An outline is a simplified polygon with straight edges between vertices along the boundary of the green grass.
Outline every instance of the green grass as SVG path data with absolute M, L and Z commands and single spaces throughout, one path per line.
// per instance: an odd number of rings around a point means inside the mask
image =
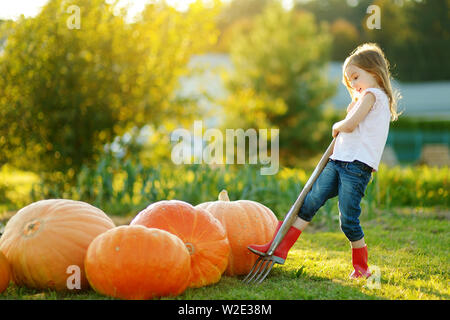
M 348 241 L 340 230 L 337 222 L 331 225 L 312 224 L 301 236 L 291 251 L 285 265 L 276 265 L 267 279 L 260 286 L 246 286 L 241 281 L 242 277 L 231 277 L 223 276 L 220 282 L 206 287 L 186 290 L 182 295 L 162 299 L 198 299 L 202 300 L 255 299 L 374 299 L 450 299 L 449 281 L 450 267 L 450 230 L 449 226 L 450 212 L 442 211 L 399 208 L 388 211 L 380 211 L 370 216 L 362 214 L 361 220 L 369 250 L 369 266 L 378 268 L 380 275 L 379 289 L 369 287 L 365 280 L 356 281 L 348 279 L 348 275 L 351 271 L 351 251 Z M 61 293 L 53 291 L 43 292 L 15 286 L 11 284 L 7 291 L 0 295 L 0 299 L 110 299 L 91 290 L 78 293 Z M 128 220 L 121 217 L 116 224 L 125 224 Z

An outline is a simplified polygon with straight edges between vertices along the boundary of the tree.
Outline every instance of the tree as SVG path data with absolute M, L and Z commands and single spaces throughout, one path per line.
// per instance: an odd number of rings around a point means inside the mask
M 234 40 L 234 34 L 242 32 L 248 32 L 252 19 L 257 15 L 261 13 L 265 7 L 269 2 L 273 2 L 278 0 L 233 0 L 228 3 L 224 4 L 220 12 L 217 17 L 217 25 L 220 31 L 217 45 L 213 50 L 216 52 L 229 52 Z
M 338 19 L 344 19 L 356 27 L 359 32 L 363 32 L 363 27 L 362 22 L 366 15 L 367 7 L 372 4 L 373 0 L 362 0 L 354 1 L 354 5 L 349 5 L 350 1 L 342 0 L 322 0 L 318 1 L 297 1 L 295 7 L 296 10 L 305 10 L 313 13 L 318 21 L 325 21 L 331 24 Z
M 113 3 L 102 0 L 81 0 L 75 1 L 51 0 L 35 18 L 20 18 L 8 31 L 7 42 L 0 60 L 0 165 L 9 162 L 17 167 L 40 172 L 62 171 L 73 177 L 83 164 L 88 165 L 97 159 L 102 152 L 104 145 L 133 127 L 140 127 L 149 123 L 157 125 L 168 119 L 182 121 L 193 115 L 195 107 L 192 101 L 179 99 L 174 93 L 178 83 L 178 77 L 187 71 L 186 65 L 192 54 L 200 52 L 217 41 L 214 19 L 218 9 L 204 7 L 200 1 L 193 4 L 187 12 L 179 12 L 163 3 L 148 4 L 137 22 L 129 23 L 125 21 L 126 10 L 116 11 L 117 0 Z M 77 10 L 70 11 L 71 4 L 79 9 L 79 28 L 72 26 L 72 19 Z
M 339 18 L 334 21 L 330 27 L 330 31 L 332 35 L 333 41 L 332 60 L 337 61 L 344 61 L 349 55 L 359 44 L 360 39 L 360 35 L 356 27 L 344 19 Z
M 286 164 L 294 164 L 296 158 L 311 155 L 330 140 L 330 128 L 324 121 L 323 103 L 334 93 L 334 86 L 328 82 L 324 69 L 330 56 L 331 38 L 323 25 L 317 25 L 312 14 L 305 12 L 287 11 L 278 3 L 270 3 L 261 14 L 255 18 L 251 32 L 239 35 L 231 48 L 231 57 L 236 71 L 227 80 L 227 87 L 230 95 L 223 103 L 225 110 L 225 128 L 280 128 L 280 159 Z
M 450 69 L 446 64 L 448 53 L 450 49 L 450 22 L 448 15 L 450 8 L 450 0 L 433 0 L 392 2 L 387 0 L 378 0 L 373 3 L 381 8 L 381 29 L 365 30 L 367 39 L 379 43 L 385 51 L 387 56 L 396 67 L 396 74 L 399 80 L 406 81 L 417 81 L 450 80 Z
M 243 18 L 250 18 L 261 13 L 269 2 L 279 1 L 277 0 L 233 0 L 224 5 L 221 11 L 217 17 L 217 24 L 219 29 L 223 31 L 226 27 Z

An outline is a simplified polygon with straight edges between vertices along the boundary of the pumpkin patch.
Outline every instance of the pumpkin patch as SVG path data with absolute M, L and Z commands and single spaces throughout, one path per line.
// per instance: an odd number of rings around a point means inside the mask
M 255 258 L 247 249 L 247 245 L 267 242 L 273 234 L 277 221 L 272 211 L 261 204 L 247 200 L 230 201 L 225 191 L 221 191 L 218 201 L 212 201 L 195 206 L 180 200 L 162 200 L 151 204 L 136 215 L 129 225 L 115 226 L 113 221 L 101 210 L 85 202 L 62 199 L 53 199 L 37 201 L 19 210 L 8 222 L 0 241 L 0 293 L 6 289 L 11 280 L 17 285 L 37 289 L 68 290 L 68 281 L 74 266 L 79 267 L 81 275 L 81 289 L 90 287 L 100 294 L 121 299 L 152 299 L 167 296 L 177 296 L 189 288 L 198 288 L 219 282 L 224 273 L 230 276 L 246 274 L 253 265 Z
M 163 200 L 152 204 L 138 214 L 129 225 L 142 225 L 147 227 L 165 230 L 179 237 L 184 243 L 191 256 L 191 276 L 189 287 L 199 287 L 215 283 L 219 281 L 222 274 L 226 269 L 230 252 L 230 245 L 225 231 L 220 222 L 216 219 L 208 212 L 201 208 L 197 208 L 186 202 L 177 200 Z

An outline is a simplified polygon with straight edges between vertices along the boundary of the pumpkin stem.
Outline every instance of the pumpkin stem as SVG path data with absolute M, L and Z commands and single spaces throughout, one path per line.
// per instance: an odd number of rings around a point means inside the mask
M 218 200 L 223 201 L 230 201 L 229 197 L 228 196 L 227 192 L 225 189 L 221 191 L 218 196 Z
M 26 236 L 31 236 L 36 233 L 40 229 L 41 223 L 39 220 L 32 220 L 34 221 L 29 222 L 24 226 L 23 230 L 23 234 Z
M 188 242 L 186 243 L 185 244 L 186 248 L 187 248 L 190 255 L 193 255 L 195 252 L 195 248 L 193 244 Z

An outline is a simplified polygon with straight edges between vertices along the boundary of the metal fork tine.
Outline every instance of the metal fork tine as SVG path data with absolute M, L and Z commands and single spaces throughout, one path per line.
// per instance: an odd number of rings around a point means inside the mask
M 253 272 L 263 258 L 263 256 L 260 256 L 255 262 L 252 268 L 245 278 L 241 281 L 246 282 L 249 277 L 253 274 Z
M 259 281 L 263 275 L 267 276 L 268 272 L 266 274 L 266 270 L 270 271 L 272 268 L 274 261 L 272 260 L 267 260 L 267 262 L 264 267 L 253 280 L 252 282 L 255 283 L 260 283 Z M 264 276 L 263 279 L 265 278 Z
M 254 267 L 251 270 L 255 269 L 253 272 L 251 271 L 248 275 L 247 277 L 251 276 L 250 277 L 249 279 L 244 282 L 249 283 L 250 283 L 255 276 L 258 275 L 260 270 L 263 265 L 264 267 L 265 262 L 267 261 L 264 256 L 261 256 L 255 263 Z
M 267 276 L 275 264 L 275 261 L 272 260 L 270 264 L 270 266 L 265 273 L 257 283 L 257 284 L 261 284 Z
M 264 267 L 260 268 L 261 269 L 257 271 L 259 271 L 252 280 L 253 281 L 249 281 L 250 284 L 250 282 L 254 283 L 258 281 L 258 280 L 261 276 L 266 270 L 268 266 L 269 264 L 270 266 L 270 260 L 265 259 L 267 260 L 265 261 L 264 262 Z

